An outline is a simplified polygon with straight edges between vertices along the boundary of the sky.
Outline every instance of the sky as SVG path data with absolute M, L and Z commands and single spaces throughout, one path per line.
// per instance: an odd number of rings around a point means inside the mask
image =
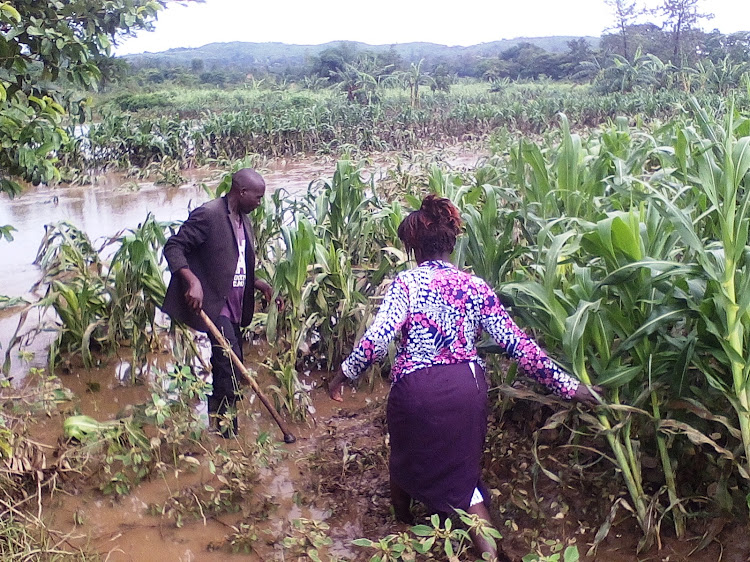
M 601 0 L 407 0 L 278 0 L 274 2 L 259 2 L 251 0 L 207 0 L 202 3 L 172 4 L 161 12 L 152 32 L 140 31 L 136 37 L 121 39 L 114 53 L 118 55 L 146 52 L 156 52 L 179 47 L 198 47 L 209 43 L 237 41 L 254 42 L 277 42 L 308 45 L 340 40 L 358 41 L 370 44 L 388 44 L 421 41 L 449 45 L 470 45 L 502 39 L 559 35 L 570 36 L 600 36 L 614 21 L 611 9 Z M 712 11 L 716 18 L 701 24 L 705 30 L 720 29 L 724 34 L 750 29 L 750 0 L 702 0 L 702 11 Z

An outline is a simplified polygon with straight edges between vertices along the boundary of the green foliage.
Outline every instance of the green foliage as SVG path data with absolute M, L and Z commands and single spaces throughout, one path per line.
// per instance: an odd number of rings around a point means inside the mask
M 147 354 L 157 343 L 154 321 L 156 310 L 163 300 L 166 289 L 162 276 L 163 266 L 158 254 L 174 224 L 156 222 L 150 213 L 141 225 L 104 242 L 101 248 L 95 249 L 85 234 L 71 224 L 63 222 L 46 228 L 45 236 L 38 251 L 36 262 L 42 269 L 43 279 L 48 285 L 46 295 L 34 305 L 42 309 L 52 308 L 59 318 L 58 337 L 50 352 L 50 362 L 54 366 L 60 353 L 80 353 L 86 366 L 91 366 L 95 360 L 93 352 L 112 352 L 118 349 L 122 340 L 130 342 L 134 372 L 145 363 Z M 114 252 L 110 260 L 103 260 L 101 256 Z M 193 349 L 194 345 L 184 345 L 185 350 Z
M 286 552 L 293 557 L 306 557 L 315 562 L 320 562 L 329 558 L 321 558 L 321 554 L 320 550 L 332 545 L 332 541 L 328 535 L 329 526 L 328 523 L 302 518 L 292 520 L 290 534 L 282 539 L 281 543 Z
M 445 557 L 449 560 L 463 560 L 472 546 L 469 532 L 475 532 L 494 545 L 501 537 L 500 533 L 482 520 L 461 510 L 456 510 L 459 518 L 465 528 L 456 527 L 449 517 L 442 523 L 437 513 L 431 516 L 428 524 L 420 524 L 410 527 L 408 531 L 397 534 L 392 534 L 375 541 L 365 538 L 355 539 L 352 544 L 375 551 L 369 562 L 390 562 L 415 560 L 417 555 L 439 558 Z
M 578 562 L 580 558 L 577 546 L 567 546 L 563 552 L 563 544 L 557 541 L 551 540 L 546 540 L 544 545 L 550 552 L 546 555 L 539 552 L 531 553 L 526 555 L 522 558 L 522 562 Z
M 282 363 L 274 362 L 267 365 L 278 383 L 269 385 L 268 389 L 271 393 L 275 401 L 277 410 L 281 411 L 285 410 L 296 420 L 305 420 L 309 411 L 314 411 L 309 393 L 310 388 L 303 385 L 299 378 L 294 361 L 288 360 Z
M 0 21 L 3 31 L 0 41 L 0 58 L 3 62 L 0 73 L 0 190 L 14 196 L 21 187 L 12 179 L 15 175 L 35 184 L 51 182 L 60 179 L 55 153 L 69 140 L 63 126 L 68 112 L 82 121 L 85 117 L 85 101 L 70 94 L 73 89 L 93 89 L 101 78 L 98 62 L 109 54 L 113 43 L 120 34 L 148 27 L 163 3 L 152 0 L 109 0 L 95 4 L 82 0 L 63 2 L 56 0 L 18 0 L 0 4 Z
M 544 132 L 554 130 L 563 122 L 556 117 L 562 110 L 572 126 L 595 126 L 624 114 L 651 119 L 672 118 L 688 101 L 688 95 L 681 90 L 659 89 L 651 95 L 638 91 L 622 94 L 617 87 L 611 95 L 598 95 L 589 87 L 538 82 L 513 84 L 499 91 L 491 91 L 487 84 L 455 84 L 449 93 L 422 89 L 419 94 L 419 108 L 413 108 L 409 97 L 401 89 L 378 86 L 378 101 L 363 105 L 351 102 L 332 92 L 283 90 L 266 92 L 244 89 L 233 91 L 165 90 L 165 98 L 172 100 L 169 105 L 137 113 L 122 113 L 121 109 L 102 108 L 102 119 L 89 127 L 86 146 L 74 136 L 57 154 L 65 166 L 65 178 L 76 179 L 92 168 L 140 169 L 140 174 L 154 176 L 161 182 L 177 181 L 175 167 L 187 167 L 200 164 L 242 160 L 249 154 L 276 157 L 302 153 L 341 154 L 355 148 L 362 151 L 407 150 L 463 137 L 486 135 L 499 128 L 521 132 Z M 709 87 L 699 94 L 707 107 L 722 108 L 722 99 Z
M 209 386 L 193 373 L 189 366 L 175 368 L 170 372 L 157 372 L 151 386 L 151 396 L 147 402 L 133 406 L 131 414 L 112 421 L 99 422 L 89 416 L 75 415 L 67 417 L 63 424 L 64 434 L 69 440 L 69 447 L 63 452 L 64 466 L 73 467 L 94 480 L 103 493 L 121 496 L 130 493 L 133 487 L 160 467 L 164 467 L 163 457 L 190 462 L 183 452 L 187 443 L 200 439 L 204 428 L 192 406 L 194 399 L 205 399 Z
M 750 123 L 736 107 L 715 108 L 668 90 L 647 98 L 636 94 L 598 98 L 597 116 L 615 112 L 619 102 L 660 105 L 686 99 L 686 115 L 668 122 L 635 127 L 621 117 L 588 134 L 576 132 L 575 120 L 552 111 L 556 93 L 545 84 L 514 86 L 511 92 L 474 91 L 472 103 L 456 102 L 443 126 L 471 123 L 484 131 L 501 118 L 526 119 L 524 125 L 549 131 L 531 140 L 500 133 L 493 138 L 497 154 L 471 172 L 449 172 L 437 165 L 409 166 L 400 161 L 382 181 L 363 179 L 362 167 L 347 157 L 337 163 L 332 179 L 311 184 L 306 195 L 289 204 L 281 193 L 274 194 L 252 215 L 260 242 L 259 272 L 287 304 L 258 317 L 257 329 L 265 329 L 273 351 L 269 364 L 276 379 L 272 389 L 278 408 L 301 420 L 309 408 L 308 389 L 298 373 L 310 365 L 336 368 L 367 324 L 389 279 L 407 262 L 398 246 L 396 228 L 408 209 L 416 206 L 426 191 L 450 197 L 460 209 L 467 227 L 453 257 L 459 266 L 485 277 L 502 295 L 519 323 L 539 338 L 554 357 L 586 383 L 604 386 L 603 403 L 592 412 L 577 412 L 576 439 L 605 439 L 611 452 L 600 451 L 622 477 L 627 496 L 616 501 L 634 513 L 644 533 L 643 548 L 653 540 L 664 517 L 671 517 L 678 535 L 684 531 L 684 494 L 696 494 L 676 477 L 697 453 L 711 455 L 713 469 L 697 487 L 706 495 L 710 479 L 728 481 L 746 496 L 748 467 L 747 336 L 750 331 L 747 249 Z M 120 237 L 123 248 L 115 264 L 104 261 L 83 234 L 68 226 L 51 230 L 38 258 L 53 285 L 56 310 L 70 332 L 58 345 L 92 360 L 94 348 L 125 338 L 146 347 L 153 327 L 150 308 L 164 289 L 158 280 L 160 265 L 153 257 L 166 227 L 154 225 Z M 299 96 L 281 94 L 271 99 L 273 111 L 235 114 L 238 123 L 253 123 L 240 136 L 290 151 L 318 143 L 335 130 L 326 111 L 341 111 L 349 130 L 371 118 L 382 124 L 390 118 L 378 109 L 333 100 L 330 108 Z M 409 126 L 426 127 L 447 116 L 439 112 L 439 95 L 424 91 L 421 110 L 405 109 L 391 139 L 409 144 Z M 416 545 L 399 536 L 369 545 L 382 556 L 400 556 Z M 665 488 L 652 487 L 643 482 L 643 455 L 658 459 Z M 165 403 L 158 394 L 148 406 L 148 416 L 168 420 Z M 284 129 L 268 117 L 288 108 L 287 119 L 305 118 Z M 242 144 L 216 140 L 216 153 L 241 151 Z M 143 342 L 130 334 L 134 325 L 150 327 Z M 567 427 L 559 416 L 547 423 L 547 429 Z M 253 136 L 254 126 L 265 127 L 262 142 Z M 578 89 L 569 90 L 565 103 L 574 104 Z M 548 130 L 545 119 L 554 117 L 560 128 Z M 359 138 L 363 142 L 376 141 L 371 132 Z M 603 539 L 609 527 L 605 523 L 596 542 Z M 213 138 L 231 138 L 225 131 Z
M 9 225 L 0 226 L 0 239 L 3 239 L 9 242 L 14 240 L 12 233 L 17 230 L 13 226 Z

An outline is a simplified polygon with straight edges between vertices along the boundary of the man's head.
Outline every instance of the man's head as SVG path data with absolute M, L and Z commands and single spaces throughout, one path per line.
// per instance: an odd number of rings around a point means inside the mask
M 245 168 L 238 171 L 233 174 L 231 188 L 229 193 L 236 201 L 238 211 L 245 214 L 251 212 L 259 206 L 265 193 L 265 182 L 261 175 L 254 170 L 249 168 Z

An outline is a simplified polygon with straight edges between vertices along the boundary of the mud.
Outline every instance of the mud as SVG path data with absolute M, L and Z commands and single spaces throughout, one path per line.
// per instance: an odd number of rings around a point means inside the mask
M 214 561 L 230 559 L 263 560 L 284 560 L 280 543 L 290 532 L 291 522 L 299 518 L 342 523 L 331 530 L 334 543 L 327 552 L 342 559 L 353 560 L 360 554 L 349 543 L 367 532 L 387 528 L 387 519 L 382 518 L 382 511 L 388 512 L 384 491 L 387 484 L 385 437 L 382 416 L 375 424 L 370 423 L 373 412 L 381 412 L 388 385 L 379 380 L 372 392 L 348 392 L 346 409 L 331 401 L 322 388 L 314 389 L 315 413 L 305 422 L 292 427 L 298 441 L 293 445 L 275 444 L 279 455 L 269 467 L 260 467 L 252 484 L 253 498 L 237 506 L 237 513 L 209 514 L 202 517 L 186 517 L 178 527 L 173 518 L 154 512 L 179 491 L 198 490 L 206 484 L 219 485 L 208 467 L 208 456 L 200 453 L 218 447 L 238 456 L 246 454 L 259 435 L 270 435 L 280 440 L 282 436 L 273 422 L 256 400 L 246 400 L 240 414 L 241 435 L 229 441 L 211 434 L 191 455 L 199 462 L 194 470 L 166 470 L 158 476 L 137 486 L 132 493 L 119 500 L 102 494 L 84 481 L 71 480 L 44 502 L 44 520 L 47 526 L 65 537 L 67 546 L 99 552 L 103 559 L 112 561 L 189 560 Z M 61 439 L 62 418 L 73 411 L 89 414 L 102 422 L 117 417 L 127 405 L 142 402 L 149 397 L 145 385 L 125 385 L 118 376 L 117 362 L 103 368 L 90 370 L 78 369 L 62 377 L 63 384 L 77 395 L 75 403 L 37 424 L 31 431 L 33 439 L 52 449 Z M 232 553 L 226 539 L 242 523 L 253 519 L 261 536 L 253 553 Z M 368 507 L 369 499 L 360 499 L 352 505 L 348 501 L 359 485 L 374 492 L 366 498 L 379 496 L 378 511 Z M 351 438 L 353 431 L 359 435 L 359 449 L 348 446 L 348 459 L 337 457 L 344 441 Z M 377 441 L 377 464 L 362 465 L 359 456 L 368 454 L 373 441 Z M 331 465 L 345 461 L 348 465 L 339 470 L 338 487 L 329 482 Z M 248 348 L 248 355 L 256 361 L 260 358 L 257 349 Z M 315 382 L 321 385 L 326 374 L 314 373 Z M 95 381 L 97 390 L 89 390 Z
M 372 389 L 347 390 L 343 404 L 330 401 L 323 386 L 328 373 L 312 372 L 309 380 L 318 386 L 311 392 L 316 412 L 306 422 L 290 426 L 298 439 L 294 445 L 280 444 L 281 434 L 256 400 L 245 400 L 240 415 L 241 436 L 227 441 L 211 434 L 199 447 L 185 453 L 197 460 L 192 470 L 165 470 L 118 501 L 82 483 L 67 484 L 44 502 L 45 524 L 66 536 L 66 544 L 99 552 L 103 559 L 114 561 L 293 560 L 281 545 L 295 519 L 304 518 L 327 523 L 332 544 L 321 552 L 324 560 L 368 560 L 372 553 L 351 544 L 352 539 L 366 537 L 374 540 L 409 529 L 393 519 L 390 509 L 387 470 L 388 449 L 385 416 L 388 382 L 378 380 Z M 531 445 L 551 411 L 540 405 L 517 401 L 500 415 L 497 408 L 491 420 L 484 462 L 484 477 L 491 490 L 493 520 L 503 535 L 503 548 L 516 561 L 536 550 L 549 554 L 551 544 L 577 545 L 584 561 L 625 562 L 648 561 L 747 562 L 750 548 L 746 524 L 719 518 L 693 519 L 688 540 L 676 541 L 666 519 L 661 530 L 661 543 L 636 556 L 640 533 L 628 512 L 621 508 L 610 533 L 594 553 L 586 554 L 620 487 L 609 466 L 596 466 L 581 470 L 592 459 L 572 454 L 561 434 L 543 438 L 539 461 L 561 480 L 558 484 L 542 474 L 535 465 Z M 192 493 L 207 484 L 218 484 L 208 468 L 209 451 L 217 447 L 240 459 L 262 434 L 274 437 L 277 454 L 268 467 L 260 467 L 250 481 L 252 493 L 237 505 L 237 512 L 185 516 L 178 527 L 174 518 L 154 510 L 178 493 Z M 116 364 L 94 371 L 75 370 L 61 379 L 78 396 L 74 408 L 102 420 L 114 418 L 123 405 L 144 400 L 144 386 L 124 386 L 116 375 Z M 241 525 L 251 521 L 259 537 L 250 553 L 233 553 L 228 541 Z M 59 438 L 63 411 L 41 421 L 32 434 L 51 447 Z M 261 359 L 265 350 L 252 347 L 248 354 L 253 365 Z M 417 505 L 417 522 L 427 522 L 428 513 Z M 100 384 L 97 392 L 86 391 L 94 380 Z

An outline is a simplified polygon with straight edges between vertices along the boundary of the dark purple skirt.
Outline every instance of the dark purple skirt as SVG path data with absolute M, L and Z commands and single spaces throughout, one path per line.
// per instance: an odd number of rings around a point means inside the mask
M 455 508 L 468 509 L 474 489 L 478 488 L 484 493 L 480 464 L 487 430 L 488 388 L 482 368 L 475 363 L 476 378 L 467 362 L 462 364 L 433 366 L 410 373 L 393 385 L 390 391 L 387 408 L 387 418 L 391 450 L 389 467 L 392 481 L 414 498 L 424 503 L 431 511 L 447 513 Z

